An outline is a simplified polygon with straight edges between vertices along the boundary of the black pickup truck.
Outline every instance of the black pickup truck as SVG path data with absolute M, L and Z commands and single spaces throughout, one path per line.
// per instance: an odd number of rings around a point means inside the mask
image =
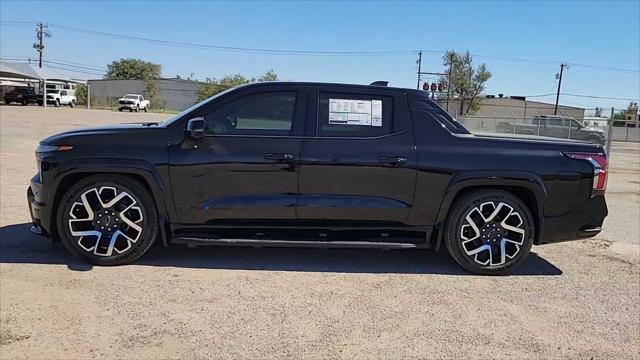
M 38 96 L 33 88 L 25 87 L 18 87 L 11 91 L 4 94 L 4 100 L 5 104 L 9 104 L 14 102 L 19 103 L 23 105 L 27 105 L 31 103 L 38 103 Z
M 162 123 L 127 124 L 74 130 L 44 139 L 36 150 L 38 170 L 27 193 L 35 232 L 61 240 L 69 251 L 99 265 L 128 264 L 144 254 L 157 239 L 164 244 L 209 245 L 414 248 L 438 250 L 445 246 L 457 262 L 467 270 L 481 274 L 505 274 L 524 261 L 533 245 L 590 237 L 598 234 L 607 212 L 604 195 L 607 173 L 607 157 L 601 145 L 580 141 L 472 135 L 422 91 L 390 87 L 315 83 L 274 82 L 245 85 L 219 94 Z

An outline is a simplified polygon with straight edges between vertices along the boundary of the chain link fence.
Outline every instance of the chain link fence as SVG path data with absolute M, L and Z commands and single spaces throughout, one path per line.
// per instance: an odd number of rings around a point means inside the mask
M 610 171 L 634 174 L 640 173 L 640 122 L 631 120 L 618 119 L 611 116 L 586 116 L 581 119 L 558 115 L 534 115 L 526 118 L 491 116 L 458 116 L 457 120 L 471 132 L 477 134 L 497 134 L 511 136 L 528 136 L 572 139 L 593 142 L 604 146 L 610 159 Z M 615 108 L 611 110 L 611 115 L 616 114 Z

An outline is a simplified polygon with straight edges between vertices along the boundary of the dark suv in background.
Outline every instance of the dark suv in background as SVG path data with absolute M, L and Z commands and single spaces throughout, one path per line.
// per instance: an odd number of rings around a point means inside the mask
M 27 105 L 33 103 L 38 103 L 38 96 L 33 88 L 23 87 L 18 87 L 13 90 L 4 94 L 4 100 L 5 104 L 15 103 L 19 103 L 23 105 Z
M 604 195 L 608 161 L 601 145 L 581 141 L 472 135 L 422 91 L 390 87 L 316 83 L 274 82 L 241 86 L 217 95 L 164 122 L 117 125 L 73 130 L 44 139 L 36 150 L 38 170 L 27 193 L 35 231 L 61 240 L 69 251 L 101 266 L 130 263 L 145 253 L 157 239 L 165 244 L 205 245 L 359 247 L 441 249 L 443 244 L 462 267 L 479 274 L 506 274 L 526 259 L 532 245 L 596 236 L 607 213 Z

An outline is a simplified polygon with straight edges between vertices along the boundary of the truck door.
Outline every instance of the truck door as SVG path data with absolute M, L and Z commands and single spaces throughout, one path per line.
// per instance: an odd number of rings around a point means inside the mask
M 311 91 L 305 134 L 300 161 L 300 187 L 297 209 L 298 219 L 352 224 L 377 222 L 402 223 L 406 220 L 413 202 L 415 186 L 417 162 L 406 97 L 403 93 L 381 89 L 377 90 L 367 89 L 348 91 L 333 87 L 318 87 Z
M 170 147 L 170 176 L 177 215 L 181 224 L 211 225 L 240 223 L 246 225 L 256 224 L 261 220 L 270 219 L 272 224 L 277 220 L 295 221 L 295 207 L 298 188 L 298 162 L 306 102 L 304 90 L 290 85 L 265 85 L 233 91 L 187 117 L 204 117 L 206 124 L 206 136 L 199 140 L 185 139 Z

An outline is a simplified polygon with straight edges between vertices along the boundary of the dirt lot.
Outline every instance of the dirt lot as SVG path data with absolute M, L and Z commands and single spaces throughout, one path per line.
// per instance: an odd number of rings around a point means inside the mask
M 639 144 L 614 144 L 607 200 L 611 211 L 601 235 L 591 240 L 535 247 L 527 263 L 512 277 L 477 277 L 462 272 L 447 255 L 415 251 L 215 248 L 196 249 L 156 247 L 134 265 L 114 268 L 92 267 L 69 256 L 60 245 L 29 233 L 25 192 L 30 177 L 35 173 L 34 148 L 40 138 L 63 130 L 86 125 L 161 119 L 168 115 L 124 113 L 61 108 L 40 109 L 36 107 L 0 106 L 1 203 L 0 232 L 0 359 L 27 358 L 54 359 L 121 358 L 314 358 L 640 358 L 640 181 L 638 172 Z

